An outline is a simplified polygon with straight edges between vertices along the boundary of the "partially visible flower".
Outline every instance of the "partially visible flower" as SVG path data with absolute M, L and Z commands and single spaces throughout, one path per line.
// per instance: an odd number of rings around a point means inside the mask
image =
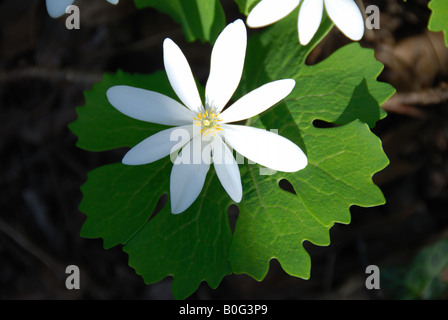
M 52 18 L 57 18 L 61 16 L 66 13 L 66 8 L 74 3 L 75 0 L 46 0 L 46 4 L 47 10 L 49 14 Z M 109 2 L 114 5 L 118 4 L 119 0 L 106 0 Z
M 128 86 L 113 86 L 107 92 L 108 101 L 120 112 L 135 119 L 174 127 L 159 132 L 142 141 L 127 152 L 122 161 L 126 165 L 140 165 L 150 163 L 180 151 L 174 162 L 170 179 L 171 212 L 175 215 L 186 210 L 198 197 L 204 185 L 207 173 L 212 163 L 223 187 L 234 202 L 240 202 L 242 198 L 242 185 L 238 164 L 233 155 L 232 148 L 248 159 L 275 170 L 293 172 L 304 168 L 307 164 L 307 158 L 300 148 L 286 138 L 262 129 L 229 123 L 248 119 L 266 110 L 287 96 L 295 86 L 295 81 L 291 79 L 273 81 L 258 88 L 245 95 L 223 111 L 239 84 L 243 70 L 247 40 L 247 32 L 244 24 L 240 19 L 226 27 L 217 38 L 212 51 L 210 73 L 205 89 L 205 104 L 203 104 L 189 65 L 180 48 L 170 39 L 166 38 L 163 45 L 164 53 L 164 63 L 169 81 L 176 94 L 184 105 L 167 96 L 156 92 Z M 179 142 L 178 136 L 187 136 Z
M 302 45 L 307 45 L 315 35 L 320 25 L 322 18 L 324 6 L 330 18 L 343 34 L 352 40 L 357 41 L 361 39 L 364 33 L 364 24 L 363 17 L 359 9 L 354 0 L 303 0 L 300 10 L 298 20 L 298 32 L 299 40 Z M 301 0 L 263 0 L 257 4 L 249 14 L 247 19 L 247 23 L 249 27 L 255 28 L 267 26 L 280 20 L 288 15 L 300 4 Z

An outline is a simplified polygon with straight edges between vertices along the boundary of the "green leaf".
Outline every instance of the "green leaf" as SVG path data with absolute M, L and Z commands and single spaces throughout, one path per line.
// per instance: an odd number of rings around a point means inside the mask
M 446 45 L 448 46 L 448 19 L 447 21 L 448 13 L 448 2 L 445 0 L 431 0 L 428 6 L 432 11 L 429 21 L 428 25 L 428 29 L 435 32 L 442 31 L 444 32 Z
M 294 174 L 277 173 L 270 178 L 262 177 L 251 165 L 247 168 L 244 177 L 244 200 L 240 205 L 240 215 L 235 229 L 230 256 L 234 273 L 246 273 L 261 281 L 267 273 L 270 259 L 276 258 L 288 274 L 307 279 L 310 274 L 310 259 L 301 244 L 306 240 L 318 245 L 328 245 L 330 241 L 328 231 L 335 222 L 350 223 L 349 207 L 353 204 L 364 206 L 371 206 L 384 203 L 384 199 L 378 188 L 371 183 L 372 172 L 381 170 L 387 163 L 387 159 L 381 152 L 381 141 L 369 131 L 367 126 L 358 120 L 343 127 L 328 129 L 319 129 L 311 130 L 303 136 L 309 157 L 309 164 L 306 169 Z M 297 195 L 279 189 L 279 182 L 285 178 L 292 184 Z
M 239 8 L 241 13 L 245 14 L 247 16 L 249 13 L 257 3 L 258 3 L 262 0 L 235 0 Z
M 219 0 L 139 0 L 133 0 L 138 8 L 152 7 L 171 16 L 174 20 L 182 25 L 182 29 L 187 41 L 193 41 L 197 39 L 203 42 L 214 42 L 220 32 L 225 26 L 225 14 L 223 9 Z
M 231 204 L 225 193 L 218 189 L 219 183 L 215 174 L 209 174 L 203 192 L 188 213 L 177 215 L 170 214 L 169 205 L 164 207 L 162 211 L 151 217 L 161 196 L 169 193 L 169 177 L 172 164 L 169 159 L 163 159 L 152 164 L 143 166 L 127 166 L 120 164 L 107 165 L 94 170 L 89 174 L 87 183 L 82 186 L 84 197 L 79 210 L 89 215 L 81 231 L 82 236 L 88 238 L 104 238 L 104 248 L 109 248 L 119 244 L 125 244 L 123 250 L 129 254 L 129 263 L 144 279 L 147 284 L 157 282 L 169 275 L 174 275 L 173 292 L 176 298 L 184 298 L 192 294 L 201 282 L 206 280 L 213 289 L 219 284 L 223 276 L 232 272 L 228 259 L 228 254 L 232 237 L 227 216 L 216 211 L 217 203 L 225 207 Z
M 92 171 L 82 189 L 84 196 L 79 209 L 88 216 L 81 235 L 90 238 L 103 238 L 106 248 L 121 244 L 129 256 L 129 263 L 144 279 L 146 283 L 154 283 L 168 276 L 173 276 L 173 293 L 176 298 L 187 298 L 205 280 L 213 289 L 229 273 L 245 273 L 261 281 L 268 271 L 270 260 L 274 258 L 280 262 L 285 271 L 294 276 L 309 278 L 311 261 L 302 244 L 305 240 L 317 245 L 330 244 L 329 231 L 334 223 L 350 223 L 350 206 L 355 205 L 369 207 L 383 204 L 385 200 L 380 190 L 372 181 L 372 176 L 389 163 L 381 147 L 381 142 L 370 130 L 385 114 L 379 106 L 395 92 L 392 87 L 376 80 L 383 67 L 375 58 L 371 49 L 365 49 L 356 43 L 343 47 L 319 64 L 312 66 L 305 65 L 306 56 L 332 26 L 326 18 L 313 42 L 305 48 L 297 43 L 296 18 L 292 15 L 249 39 L 244 75 L 234 99 L 268 82 L 284 78 L 296 79 L 296 87 L 284 101 L 261 115 L 248 121 L 248 125 L 269 129 L 278 129 L 279 134 L 298 144 L 308 156 L 309 164 L 304 170 L 294 173 L 263 173 L 258 165 L 247 163 L 240 165 L 243 187 L 243 200 L 238 204 L 239 215 L 232 235 L 228 217 L 228 209 L 232 202 L 220 184 L 213 169 L 209 172 L 202 193 L 189 209 L 180 215 L 171 215 L 169 203 L 152 218 L 153 213 L 160 198 L 165 194 L 169 195 L 169 176 L 172 165 L 168 157 L 148 165 L 131 167 L 120 164 L 109 165 Z M 163 73 L 148 75 L 133 75 L 119 72 L 115 75 L 107 75 L 86 94 L 86 106 L 78 108 L 78 118 L 69 128 L 79 137 L 78 146 L 90 150 L 106 150 L 125 146 L 131 147 L 164 127 L 131 119 L 119 113 L 108 103 L 105 93 L 109 87 L 117 84 L 138 86 L 175 97 Z M 336 127 L 320 128 L 315 126 L 315 119 L 331 123 Z M 279 185 L 282 180 L 288 181 L 295 192 L 284 191 Z
M 268 270 L 270 259 L 277 258 L 285 271 L 292 275 L 304 278 L 309 278 L 310 264 L 309 257 L 301 245 L 306 240 L 318 245 L 329 245 L 329 230 L 334 223 L 350 223 L 349 207 L 355 205 L 368 207 L 383 204 L 385 200 L 379 188 L 372 183 L 372 175 L 385 167 L 389 163 L 381 148 L 381 141 L 368 129 L 387 114 L 378 106 L 392 95 L 394 90 L 390 85 L 375 81 L 384 66 L 375 60 L 372 50 L 361 48 L 357 42 L 344 47 L 316 66 L 305 65 L 306 55 L 331 26 L 328 20 L 324 22 L 313 44 L 307 47 L 296 46 L 295 23 L 296 17 L 292 15 L 258 36 L 254 36 L 249 43 L 248 56 L 252 57 L 246 67 L 240 89 L 239 96 L 274 79 L 291 78 L 296 79 L 296 87 L 283 104 L 269 110 L 250 124 L 261 128 L 278 129 L 280 134 L 301 146 L 308 156 L 309 164 L 304 170 L 290 174 L 278 172 L 270 178 L 254 174 L 254 169 L 247 168 L 251 174 L 244 174 L 244 197 L 240 206 L 240 214 L 234 234 L 230 255 L 233 271 L 237 273 L 246 273 L 259 280 L 263 279 Z M 283 178 L 290 182 L 297 195 L 279 189 L 279 183 Z M 313 127 L 316 119 L 342 126 L 324 129 Z
M 101 237 L 104 241 L 104 248 L 110 248 L 118 244 L 123 244 L 129 241 L 142 226 L 147 222 L 155 208 L 161 196 L 169 190 L 168 181 L 170 170 L 169 161 L 160 161 L 148 166 L 139 167 L 116 164 L 108 165 L 95 169 L 89 173 L 87 182 L 81 188 L 84 197 L 79 209 L 89 214 L 89 218 L 85 222 L 81 231 L 81 236 L 89 238 Z

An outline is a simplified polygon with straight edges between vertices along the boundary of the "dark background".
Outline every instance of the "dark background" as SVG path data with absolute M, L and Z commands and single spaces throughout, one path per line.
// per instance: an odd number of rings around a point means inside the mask
M 120 161 L 124 150 L 96 153 L 84 151 L 75 147 L 76 137 L 66 128 L 76 117 L 75 108 L 84 104 L 83 92 L 102 79 L 103 72 L 114 72 L 119 68 L 129 72 L 149 73 L 162 68 L 162 40 L 169 36 L 181 47 L 190 62 L 195 75 L 203 84 L 208 74 L 209 44 L 186 43 L 179 25 L 167 16 L 151 9 L 136 10 L 131 0 L 121 0 L 117 7 L 102 0 L 77 1 L 81 11 L 81 29 L 69 31 L 65 27 L 65 19 L 50 19 L 43 0 L 0 0 L 0 299 L 172 299 L 170 288 L 171 278 L 148 287 L 127 263 L 127 256 L 120 247 L 104 250 L 101 239 L 92 240 L 80 238 L 79 233 L 85 216 L 77 210 L 82 197 L 79 187 L 86 181 L 87 172 L 104 164 Z M 352 224 L 334 226 L 331 230 L 331 246 L 320 247 L 304 243 L 312 258 L 311 280 L 292 278 L 274 260 L 265 281 L 258 282 L 245 275 L 233 275 L 224 278 L 220 286 L 214 291 L 204 283 L 190 299 L 393 299 L 410 298 L 406 294 L 410 289 L 400 283 L 412 269 L 413 260 L 422 248 L 435 244 L 448 236 L 448 154 L 447 150 L 448 134 L 448 54 L 442 35 L 426 32 L 429 13 L 426 0 L 390 1 L 365 1 L 365 5 L 374 3 L 381 8 L 381 30 L 366 31 L 361 45 L 375 49 L 376 58 L 386 65 L 380 79 L 397 87 L 397 94 L 383 106 L 390 114 L 373 130 L 382 140 L 391 164 L 373 178 L 386 195 L 387 205 L 373 208 L 352 207 Z M 309 58 L 309 64 L 318 62 L 349 41 L 335 27 Z M 380 266 L 383 277 L 380 290 L 366 290 L 365 285 L 365 267 L 371 263 Z M 72 264 L 79 265 L 81 272 L 81 290 L 67 290 L 65 286 L 65 267 Z M 412 298 L 447 299 L 448 268 L 437 275 L 441 290 L 429 295 L 414 291 Z M 241 16 L 234 1 L 224 0 L 228 23 Z M 448 256 L 448 252 L 441 252 L 442 257 Z

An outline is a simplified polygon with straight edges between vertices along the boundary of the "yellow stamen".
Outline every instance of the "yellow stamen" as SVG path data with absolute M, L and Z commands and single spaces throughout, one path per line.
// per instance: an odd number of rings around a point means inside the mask
M 201 113 L 197 112 L 197 117 L 193 117 L 194 123 L 194 125 L 199 126 L 201 126 L 201 133 L 205 136 L 211 133 L 215 136 L 217 132 L 218 132 L 223 130 L 219 124 L 222 120 L 218 118 L 220 114 L 220 113 L 216 114 L 214 111 L 210 111 L 208 108 L 205 112 Z

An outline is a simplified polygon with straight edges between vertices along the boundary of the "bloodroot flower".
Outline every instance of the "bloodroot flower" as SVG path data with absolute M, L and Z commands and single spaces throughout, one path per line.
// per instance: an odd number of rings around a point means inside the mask
M 57 18 L 61 16 L 66 13 L 66 8 L 71 5 L 72 5 L 75 0 L 46 0 L 46 4 L 47 10 L 49 14 L 52 18 Z M 109 2 L 114 5 L 118 4 L 119 0 L 106 0 Z
M 339 29 L 343 33 L 352 40 L 357 41 L 361 39 L 364 33 L 364 23 L 362 15 L 354 0 L 303 0 L 300 10 L 298 20 L 298 30 L 299 42 L 303 45 L 307 45 L 311 40 L 319 28 L 322 18 L 324 6 L 329 17 Z M 249 14 L 247 19 L 247 23 L 249 27 L 255 28 L 267 26 L 280 20 L 288 15 L 300 4 L 301 0 L 263 0 L 257 4 Z
M 165 39 L 163 46 L 165 68 L 171 85 L 182 104 L 162 94 L 156 92 L 128 86 L 113 86 L 107 92 L 108 101 L 118 110 L 131 118 L 174 127 L 162 131 L 147 138 L 128 151 L 121 162 L 127 165 L 141 165 L 153 162 L 169 155 L 174 162 L 170 179 L 170 190 L 171 212 L 175 215 L 186 210 L 198 197 L 203 187 L 211 162 L 223 187 L 234 202 L 239 203 L 242 198 L 242 186 L 238 164 L 233 155 L 233 149 L 243 156 L 261 165 L 278 171 L 293 172 L 303 169 L 307 164 L 307 158 L 300 148 L 289 140 L 278 135 L 265 130 L 243 125 L 233 125 L 229 123 L 248 119 L 266 110 L 287 96 L 295 86 L 295 80 L 287 79 L 270 82 L 247 94 L 223 111 L 236 89 L 240 81 L 244 64 L 247 41 L 247 35 L 245 25 L 240 19 L 226 27 L 218 37 L 212 51 L 210 73 L 205 89 L 205 105 L 202 102 L 188 62 L 180 49 L 171 39 Z

